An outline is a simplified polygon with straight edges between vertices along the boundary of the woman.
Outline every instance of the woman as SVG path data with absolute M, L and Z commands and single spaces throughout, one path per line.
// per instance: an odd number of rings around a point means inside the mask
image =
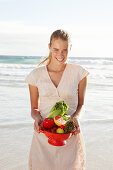
M 31 115 L 34 120 L 34 132 L 30 151 L 29 158 L 29 170 L 85 170 L 85 148 L 81 132 L 79 134 L 75 135 L 68 139 L 66 145 L 62 146 L 55 146 L 51 145 L 47 142 L 48 140 L 46 136 L 42 133 L 38 133 L 39 124 L 49 113 L 50 109 L 54 106 L 56 102 L 64 100 L 68 104 L 69 108 L 67 114 L 71 115 L 71 119 L 75 121 L 78 120 L 80 113 L 84 103 L 84 97 L 86 88 L 87 80 L 86 76 L 90 73 L 78 64 L 67 63 L 67 59 L 68 53 L 71 49 L 72 45 L 70 43 L 70 38 L 67 32 L 63 30 L 57 30 L 52 33 L 50 38 L 50 42 L 48 46 L 49 48 L 49 56 L 43 61 L 39 65 L 47 61 L 47 64 L 36 68 L 31 71 L 27 77 L 25 81 L 29 84 L 30 97 L 31 103 Z

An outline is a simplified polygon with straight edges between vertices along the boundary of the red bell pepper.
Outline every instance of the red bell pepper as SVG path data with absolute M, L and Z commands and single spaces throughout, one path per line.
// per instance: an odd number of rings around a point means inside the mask
M 43 127 L 47 129 L 49 129 L 53 127 L 54 123 L 54 119 L 50 118 L 45 118 L 43 121 Z

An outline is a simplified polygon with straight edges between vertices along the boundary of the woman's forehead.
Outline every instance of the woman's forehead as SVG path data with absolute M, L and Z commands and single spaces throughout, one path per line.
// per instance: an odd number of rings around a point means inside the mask
M 52 46 L 55 47 L 53 46 L 62 47 L 68 47 L 68 41 L 60 39 L 53 39 L 51 43 Z

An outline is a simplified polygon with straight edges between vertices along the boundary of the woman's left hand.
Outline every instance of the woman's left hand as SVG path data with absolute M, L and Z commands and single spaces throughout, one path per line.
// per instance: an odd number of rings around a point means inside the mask
M 71 119 L 69 120 L 72 120 L 75 124 L 77 128 L 78 131 L 79 129 L 79 125 L 77 117 L 76 117 L 72 115 L 71 114 Z

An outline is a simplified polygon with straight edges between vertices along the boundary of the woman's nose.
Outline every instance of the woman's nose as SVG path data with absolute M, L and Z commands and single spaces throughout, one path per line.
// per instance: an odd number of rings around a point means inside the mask
M 59 54 L 59 56 L 63 56 L 63 52 L 61 52 L 63 51 L 59 52 L 58 56 Z

